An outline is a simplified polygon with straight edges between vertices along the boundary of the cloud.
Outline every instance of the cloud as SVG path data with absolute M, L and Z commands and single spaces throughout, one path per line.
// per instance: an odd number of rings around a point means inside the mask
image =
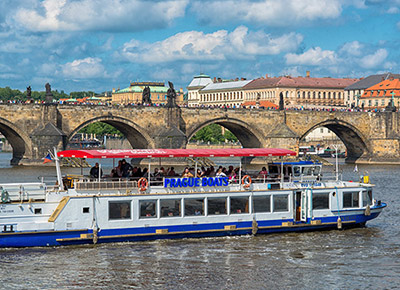
M 317 66 L 328 65 L 332 65 L 337 63 L 337 56 L 335 52 L 330 50 L 323 50 L 319 47 L 311 48 L 303 53 L 301 54 L 289 53 L 285 55 L 287 65 L 308 65 Z
M 164 40 L 153 43 L 145 43 L 134 39 L 129 42 L 125 43 L 118 54 L 121 57 L 132 62 L 161 63 L 182 60 L 188 60 L 192 61 L 201 60 L 208 60 L 245 59 L 250 59 L 258 55 L 275 55 L 284 52 L 293 51 L 297 49 L 303 39 L 302 35 L 294 33 L 285 34 L 279 37 L 273 38 L 272 36 L 261 31 L 250 31 L 244 26 L 240 26 L 230 33 L 225 30 L 219 30 L 209 34 L 199 31 L 189 31 L 176 34 Z
M 378 49 L 375 53 L 368 55 L 364 56 L 360 61 L 360 65 L 361 67 L 369 69 L 378 67 L 383 64 L 386 59 L 388 55 L 388 53 L 386 49 Z
M 356 56 L 360 56 L 362 54 L 362 50 L 364 47 L 364 45 L 357 41 L 354 41 L 346 43 L 340 48 L 339 53 L 344 54 Z
M 247 0 L 214 0 L 207 1 L 203 0 L 201 1 L 195 1 L 190 9 L 196 13 L 201 22 L 206 23 L 217 24 L 235 21 L 245 21 L 255 23 L 265 24 L 273 26 L 289 26 L 294 24 L 305 23 L 316 20 L 336 19 L 342 14 L 342 4 L 340 0 L 282 0 L 278 1 L 272 0 L 253 1 Z
M 67 63 L 62 66 L 62 72 L 65 77 L 73 79 L 81 79 L 102 78 L 107 77 L 107 74 L 100 58 L 96 58 L 86 57 L 88 58 L 75 60 L 71 62 Z
M 42 32 L 55 31 L 141 31 L 156 28 L 168 27 L 177 18 L 184 16 L 188 0 L 147 1 L 143 0 L 99 0 L 95 1 L 89 0 L 45 0 L 42 2 L 37 1 L 35 5 L 31 8 L 19 8 L 16 12 L 14 19 L 19 25 L 30 31 Z

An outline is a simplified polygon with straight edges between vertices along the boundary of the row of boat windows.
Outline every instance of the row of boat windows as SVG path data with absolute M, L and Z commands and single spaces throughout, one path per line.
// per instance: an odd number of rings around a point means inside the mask
M 190 198 L 184 198 L 182 206 L 182 199 L 170 199 L 150 200 L 145 200 L 139 201 L 139 219 L 158 218 L 157 207 L 158 202 L 160 206 L 160 218 L 191 216 L 206 216 L 236 214 L 250 214 L 249 201 L 249 196 L 243 196 L 241 197 L 228 197 Z M 289 212 L 288 201 L 288 195 L 276 195 L 272 197 L 269 195 L 264 196 L 253 196 L 253 213 Z M 132 219 L 131 205 L 132 201 L 109 201 L 109 220 L 124 219 Z M 205 211 L 207 208 L 207 214 Z
M 139 201 L 139 219 L 158 218 L 157 206 L 159 202 L 160 212 L 159 214 L 161 218 L 189 216 L 206 216 L 236 214 L 250 214 L 249 201 L 249 196 L 244 196 L 240 197 L 219 197 L 197 198 L 172 199 L 146 200 Z M 264 196 L 252 196 L 253 203 L 252 212 L 254 213 L 289 212 L 289 195 L 266 195 Z M 364 207 L 372 204 L 372 191 L 362 191 L 362 204 L 361 206 L 360 192 L 344 192 L 342 203 L 344 209 L 349 208 L 355 208 Z M 109 201 L 109 220 L 124 219 L 132 219 L 132 201 Z M 312 199 L 312 210 L 326 210 L 330 209 L 330 195 L 334 196 L 336 195 L 330 192 L 324 193 L 314 193 Z M 299 200 L 297 206 L 300 206 Z

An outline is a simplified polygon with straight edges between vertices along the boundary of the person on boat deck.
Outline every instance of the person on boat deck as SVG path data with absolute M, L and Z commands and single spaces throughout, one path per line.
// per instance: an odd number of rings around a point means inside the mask
M 215 176 L 218 177 L 226 177 L 226 175 L 223 171 L 223 168 L 219 168 Z
M 114 177 L 122 177 L 122 160 L 120 160 L 118 161 L 118 165 L 119 166 L 115 167 L 115 174 L 116 176 Z
M 266 178 L 268 174 L 266 167 L 262 167 L 262 168 L 258 175 L 259 178 Z
M 99 173 L 100 171 L 100 176 L 104 175 L 103 174 L 103 172 L 99 167 L 99 163 L 95 163 L 95 166 L 91 168 L 90 173 L 91 178 L 99 178 Z
M 162 179 L 161 174 L 161 173 L 157 167 L 156 169 L 155 167 L 154 172 L 152 176 L 155 180 L 160 180 Z
M 190 178 L 194 177 L 192 173 L 190 172 L 188 167 L 186 167 L 182 175 L 182 178 Z
M 148 168 L 144 168 L 142 174 L 141 178 L 142 177 L 148 178 Z
M 208 175 L 210 177 L 214 177 L 215 175 L 215 170 L 213 166 L 211 166 L 210 169 L 210 171 Z
M 199 169 L 197 169 L 196 177 L 199 178 L 201 178 L 203 174 L 201 170 Z
M 174 166 L 173 168 L 172 166 L 168 172 L 168 176 L 176 176 L 176 174 L 174 170 Z
M 122 161 L 122 168 L 121 166 L 122 173 L 122 177 L 128 177 L 133 168 L 129 163 L 128 164 L 124 158 Z

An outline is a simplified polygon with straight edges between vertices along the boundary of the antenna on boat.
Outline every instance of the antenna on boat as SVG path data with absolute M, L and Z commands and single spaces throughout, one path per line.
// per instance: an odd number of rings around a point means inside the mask
M 60 165 L 59 159 L 57 154 L 57 150 L 55 146 L 54 149 L 54 158 L 56 167 L 57 179 L 58 184 L 59 188 L 59 190 L 62 190 L 62 179 Z
M 336 181 L 340 180 L 339 179 L 338 170 L 339 170 L 338 161 L 338 146 L 339 145 L 335 144 L 333 146 L 335 150 L 335 165 Z

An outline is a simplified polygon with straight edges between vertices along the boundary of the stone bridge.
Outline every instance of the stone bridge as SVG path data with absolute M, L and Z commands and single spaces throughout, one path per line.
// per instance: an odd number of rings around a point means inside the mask
M 280 147 L 298 151 L 299 141 L 315 128 L 323 126 L 333 131 L 345 144 L 348 154 L 347 162 L 366 163 L 380 162 L 385 163 L 396 163 L 400 161 L 399 139 L 400 135 L 400 118 L 398 113 L 381 112 L 377 113 L 357 112 L 297 111 L 272 111 L 259 109 L 179 108 L 147 107 L 121 107 L 42 104 L 0 104 L 0 132 L 6 137 L 13 147 L 13 157 L 10 164 L 34 164 L 41 163 L 48 150 L 55 146 L 60 150 L 64 149 L 73 136 L 88 124 L 96 122 L 105 122 L 120 130 L 128 139 L 133 148 L 184 148 L 192 136 L 200 129 L 210 124 L 216 123 L 230 130 L 240 141 L 243 147 Z

